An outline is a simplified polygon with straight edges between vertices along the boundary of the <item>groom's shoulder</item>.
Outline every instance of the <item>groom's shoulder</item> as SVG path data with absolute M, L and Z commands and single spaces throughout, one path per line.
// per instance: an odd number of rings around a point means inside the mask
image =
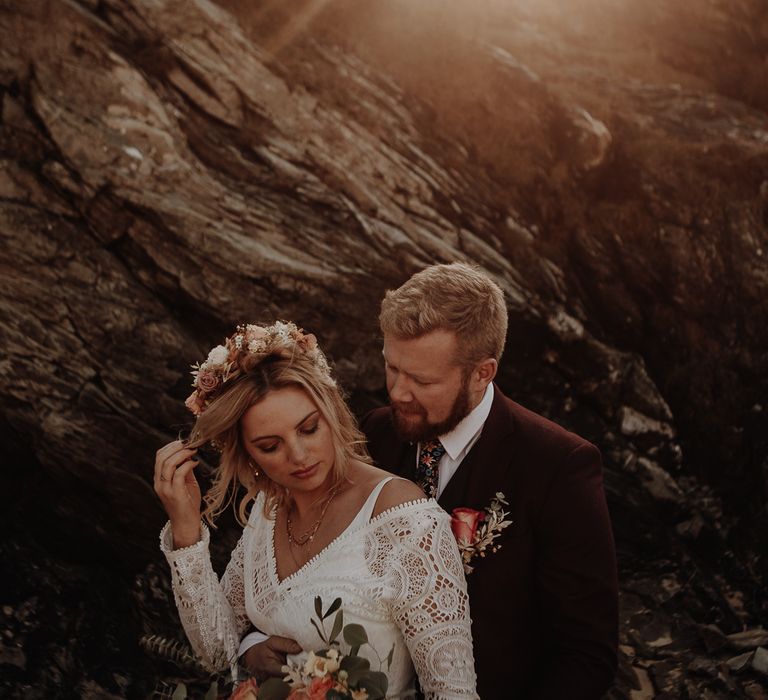
M 565 451 L 570 452 L 578 448 L 588 446 L 595 448 L 587 440 L 550 419 L 501 394 L 500 398 L 509 421 L 512 427 L 515 443 L 519 445 L 527 445 L 534 448 L 551 450 L 557 452 Z

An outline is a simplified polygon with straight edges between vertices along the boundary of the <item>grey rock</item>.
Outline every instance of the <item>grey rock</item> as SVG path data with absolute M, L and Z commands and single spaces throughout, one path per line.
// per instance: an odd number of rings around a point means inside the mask
M 90 680 L 86 680 L 81 683 L 78 689 L 78 697 L 83 698 L 83 700 L 118 700 L 124 696 L 111 693 L 94 681 Z
M 768 697 L 768 693 L 763 685 L 758 682 L 746 682 L 744 685 L 744 691 L 746 696 L 752 700 L 766 700 Z
M 634 436 L 650 434 L 669 438 L 673 437 L 674 432 L 671 426 L 663 422 L 651 418 L 627 406 L 620 408 L 619 417 L 620 430 L 623 434 L 629 436 Z
M 758 647 L 754 653 L 751 664 L 753 669 L 757 672 L 765 676 L 768 676 L 768 650 L 763 647 Z
M 642 480 L 644 486 L 655 500 L 670 502 L 675 504 L 682 505 L 686 503 L 686 497 L 681 488 L 670 474 L 659 465 L 651 460 L 642 457 L 637 460 L 637 473 Z
M 698 536 L 705 524 L 703 519 L 698 515 L 691 519 L 681 522 L 676 525 L 676 531 L 683 538 L 695 540 Z
M 749 668 L 754 656 L 754 652 L 749 652 L 730 658 L 726 662 L 726 663 L 730 670 L 735 673 L 739 673 Z
M 27 660 L 26 655 L 23 649 L 17 646 L 0 643 L 0 665 L 7 665 L 16 667 L 22 670 L 25 670 L 27 665 Z
M 688 671 L 691 673 L 703 675 L 713 678 L 717 677 L 718 673 L 717 663 L 710 658 L 702 657 L 695 657 L 688 665 Z
M 754 649 L 761 646 L 768 646 L 768 630 L 757 628 L 727 635 L 729 644 L 732 648 L 739 649 Z

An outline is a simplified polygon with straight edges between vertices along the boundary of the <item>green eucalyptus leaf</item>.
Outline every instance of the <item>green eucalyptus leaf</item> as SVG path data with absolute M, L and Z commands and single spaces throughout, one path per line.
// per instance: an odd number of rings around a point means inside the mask
M 179 683 L 176 687 L 171 697 L 171 700 L 185 700 L 187 697 L 187 689 L 185 683 Z
M 341 607 L 342 601 L 341 597 L 337 597 L 332 603 L 328 610 L 322 616 L 323 620 L 327 618 L 337 610 Z
M 314 606 L 315 612 L 318 618 L 322 620 L 322 600 L 320 596 L 316 596 L 314 599 Z
M 313 619 L 309 620 L 315 628 L 322 641 L 325 643 L 328 643 L 324 636 L 322 631 L 317 622 Z
M 355 656 L 344 656 L 340 663 L 340 669 L 349 672 L 347 673 L 368 671 L 370 668 L 370 662 L 363 657 Z
M 269 678 L 260 685 L 257 696 L 259 700 L 285 700 L 290 693 L 290 688 L 286 682 L 278 678 Z
M 343 632 L 344 639 L 347 644 L 351 646 L 360 646 L 369 642 L 366 631 L 362 625 L 354 623 L 352 623 L 345 626 Z
M 333 643 L 341 632 L 343 625 L 343 610 L 339 610 L 335 618 L 329 641 L 331 643 Z
M 352 672 L 348 675 L 347 682 L 349 688 L 354 689 L 358 689 L 361 679 L 364 678 L 367 671 L 362 671 L 358 672 Z
M 371 671 L 359 680 L 358 687 L 363 688 L 368 692 L 368 700 L 385 700 L 388 686 L 388 680 L 386 674 L 376 671 Z
M 390 650 L 386 660 L 387 664 L 388 671 L 391 667 L 392 662 L 395 649 L 395 645 L 393 644 L 392 648 Z

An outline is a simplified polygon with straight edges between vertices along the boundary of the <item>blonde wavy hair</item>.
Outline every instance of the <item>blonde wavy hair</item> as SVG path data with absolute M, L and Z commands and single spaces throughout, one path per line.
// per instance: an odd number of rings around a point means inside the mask
M 262 472 L 256 475 L 242 438 L 240 420 L 249 408 L 260 401 L 271 391 L 288 387 L 297 387 L 306 392 L 330 427 L 334 448 L 331 489 L 345 480 L 350 462 L 356 460 L 371 463 L 365 444 L 365 439 L 326 365 L 319 365 L 311 355 L 291 346 L 290 342 L 266 355 L 244 355 L 237 377 L 227 382 L 198 417 L 191 432 L 188 447 L 196 449 L 210 443 L 222 453 L 211 487 L 204 497 L 203 517 L 212 527 L 216 518 L 231 505 L 240 524 L 245 526 L 247 522 L 246 508 L 260 491 L 266 494 L 264 513 L 268 516 L 287 501 L 289 495 L 286 489 L 276 484 Z M 236 505 L 236 494 L 240 485 L 247 491 Z
M 454 331 L 458 341 L 458 364 L 468 368 L 486 358 L 500 359 L 505 345 L 508 322 L 507 308 L 502 290 L 490 277 L 478 268 L 464 263 L 432 265 L 415 274 L 396 290 L 389 290 L 382 301 L 379 319 L 382 332 L 402 339 L 413 339 L 435 330 Z

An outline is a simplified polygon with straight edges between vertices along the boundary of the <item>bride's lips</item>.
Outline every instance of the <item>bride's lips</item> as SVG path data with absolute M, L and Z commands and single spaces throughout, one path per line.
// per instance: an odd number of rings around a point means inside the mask
M 301 479 L 305 479 L 309 478 L 315 474 L 319 465 L 319 462 L 308 467 L 291 472 L 291 476 L 295 478 Z

